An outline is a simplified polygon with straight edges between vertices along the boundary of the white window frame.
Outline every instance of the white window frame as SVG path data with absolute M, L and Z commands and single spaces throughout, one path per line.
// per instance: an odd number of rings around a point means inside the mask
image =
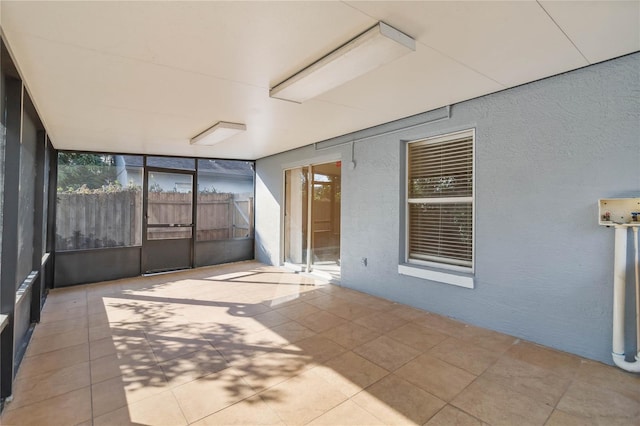
M 476 182 L 476 144 L 475 129 L 464 130 L 407 142 L 405 158 L 405 177 L 404 181 L 405 193 L 404 205 L 405 209 L 405 242 L 404 265 L 400 265 L 398 270 L 400 274 L 436 281 L 469 288 L 473 288 L 473 274 L 475 270 L 475 239 L 476 235 L 475 220 L 476 210 L 475 206 Z M 462 266 L 443 262 L 415 259 L 409 259 L 410 212 L 409 181 L 409 148 L 412 143 L 439 143 L 457 139 L 470 136 L 472 140 L 472 197 L 464 197 L 464 203 L 471 202 L 472 213 L 471 217 L 472 225 L 472 240 L 471 245 L 472 255 L 471 266 Z M 449 201 L 460 201 L 460 198 L 444 198 L 438 199 L 437 204 Z M 413 202 L 426 201 L 419 199 L 414 199 Z M 431 270 L 435 267 L 439 270 Z M 433 198 L 428 200 L 433 202 Z

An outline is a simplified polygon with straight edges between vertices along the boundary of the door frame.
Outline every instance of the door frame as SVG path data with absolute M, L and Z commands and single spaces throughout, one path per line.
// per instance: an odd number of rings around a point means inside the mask
M 188 170 L 147 166 L 145 157 L 143 185 L 143 200 L 142 207 L 143 211 L 142 226 L 141 274 L 150 274 L 164 271 L 151 271 L 147 269 L 149 252 L 148 233 L 148 205 L 149 173 L 153 172 L 179 174 L 187 175 L 191 176 L 192 186 L 191 190 L 192 198 L 192 213 L 191 224 L 177 224 L 180 227 L 187 227 L 191 228 L 191 240 L 189 254 L 189 264 L 186 268 L 172 269 L 166 271 L 195 268 L 196 233 L 197 227 L 197 177 L 198 173 L 197 168 L 197 160 L 195 170 Z M 150 228 L 165 227 L 169 227 L 176 224 L 153 224 Z
M 342 161 L 341 156 L 326 156 L 314 159 L 314 161 L 307 161 L 284 165 L 282 171 L 282 196 L 280 226 L 280 264 L 297 271 L 309 273 L 313 271 L 313 220 L 312 209 L 313 195 L 314 187 L 313 168 L 316 166 Z M 307 180 L 307 193 L 309 194 L 307 202 L 307 233 L 306 264 L 295 264 L 286 261 L 286 240 L 287 236 L 286 225 L 286 210 L 287 202 L 286 173 L 295 169 L 302 169 L 307 171 L 309 177 Z M 340 181 L 341 187 L 343 177 L 341 172 L 340 177 Z M 342 227 L 342 220 L 340 220 L 340 227 Z M 342 198 L 339 203 L 342 204 Z M 340 243 L 339 241 L 341 251 L 341 240 Z

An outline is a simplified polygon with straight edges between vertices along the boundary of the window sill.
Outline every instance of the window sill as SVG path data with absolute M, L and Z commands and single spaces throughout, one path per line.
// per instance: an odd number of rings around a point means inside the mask
M 467 274 L 458 274 L 450 272 L 443 272 L 407 264 L 400 264 L 398 267 L 398 273 L 402 275 L 412 276 L 413 277 L 452 285 L 472 289 L 474 288 L 474 276 Z

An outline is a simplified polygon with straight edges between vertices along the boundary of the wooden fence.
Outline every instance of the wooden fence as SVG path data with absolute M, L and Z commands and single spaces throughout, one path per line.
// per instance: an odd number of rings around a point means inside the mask
M 214 193 L 214 194 L 201 193 L 198 197 L 197 239 L 201 241 L 253 237 L 253 194 Z
M 140 245 L 141 241 L 142 217 L 142 193 L 138 191 L 121 191 L 123 192 L 88 194 L 68 193 L 57 193 L 56 232 L 56 249 L 61 250 L 67 250 Z
M 89 194 L 63 193 L 57 194 L 56 249 L 67 250 L 138 245 L 142 244 L 142 193 L 138 191 L 124 191 L 111 193 Z M 198 197 L 197 214 L 197 240 L 202 241 L 253 237 L 253 194 L 211 193 L 200 193 Z M 148 200 L 149 224 L 191 224 L 192 200 L 192 193 L 150 192 Z M 183 228 L 168 228 L 149 228 L 148 239 L 190 238 L 190 230 Z

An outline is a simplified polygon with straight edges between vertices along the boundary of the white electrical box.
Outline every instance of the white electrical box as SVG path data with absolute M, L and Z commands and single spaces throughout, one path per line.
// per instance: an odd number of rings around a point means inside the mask
M 599 199 L 599 225 L 609 226 L 617 224 L 640 224 L 640 198 L 616 198 L 612 199 Z

